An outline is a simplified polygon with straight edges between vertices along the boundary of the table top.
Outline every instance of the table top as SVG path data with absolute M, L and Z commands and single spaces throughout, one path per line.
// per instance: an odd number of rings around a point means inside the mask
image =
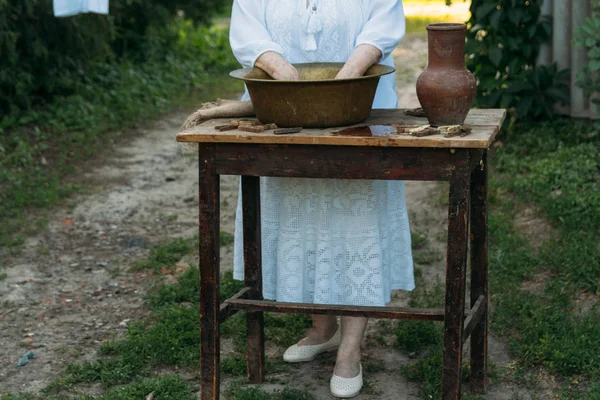
M 367 120 L 359 124 L 343 127 L 320 129 L 303 129 L 300 133 L 281 135 L 275 135 L 272 130 L 259 133 L 244 132 L 236 130 L 220 132 L 215 130 L 215 126 L 227 125 L 232 118 L 209 120 L 195 127 L 185 130 L 177 135 L 177 141 L 181 142 L 202 143 L 235 143 L 258 144 L 311 145 L 326 145 L 349 146 L 453 148 L 488 149 L 493 142 L 506 116 L 506 110 L 500 109 L 472 109 L 469 114 L 465 123 L 472 125 L 472 133 L 465 137 L 444 138 L 441 134 L 423 137 L 415 137 L 404 134 L 397 134 L 366 136 L 345 136 L 334 133 L 344 129 L 351 127 L 387 125 L 397 124 L 410 125 L 427 125 L 426 118 L 417 117 L 406 115 L 403 109 L 374 109 Z

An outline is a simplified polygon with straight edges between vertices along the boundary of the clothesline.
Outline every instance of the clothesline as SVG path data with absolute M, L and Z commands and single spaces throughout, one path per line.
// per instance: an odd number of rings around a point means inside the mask
M 64 17 L 73 16 L 82 13 L 89 13 L 108 14 L 109 6 L 109 0 L 53 0 L 54 15 L 57 17 Z

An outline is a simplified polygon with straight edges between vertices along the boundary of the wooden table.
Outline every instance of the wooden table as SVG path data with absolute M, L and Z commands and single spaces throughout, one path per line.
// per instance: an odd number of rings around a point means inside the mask
M 220 372 L 220 325 L 239 310 L 246 310 L 248 375 L 251 383 L 261 383 L 264 377 L 264 353 L 263 312 L 325 314 L 381 318 L 444 321 L 444 338 L 442 400 L 457 400 L 460 394 L 463 343 L 471 337 L 471 389 L 482 394 L 486 388 L 487 364 L 488 251 L 487 236 L 487 152 L 504 120 L 506 111 L 497 109 L 479 110 L 473 109 L 466 122 L 473 126 L 473 133 L 467 137 L 447 138 L 436 136 L 418 138 L 402 135 L 367 137 L 355 137 L 332 135 L 340 129 L 308 129 L 293 135 L 276 135 L 272 133 L 218 132 L 213 126 L 228 124 L 228 120 L 211 120 L 177 135 L 177 141 L 199 143 L 200 297 L 201 329 L 201 400 L 219 400 Z M 262 295 L 260 203 L 259 176 L 358 179 L 449 181 L 448 240 L 444 309 L 423 309 L 392 307 L 338 306 L 264 301 Z M 220 273 L 219 268 L 220 174 L 242 175 L 245 279 L 245 288 L 231 298 L 221 303 L 219 299 Z M 364 125 L 406 124 L 423 126 L 425 119 L 405 115 L 403 110 L 374 110 Z M 470 244 L 470 304 L 465 311 L 468 240 Z

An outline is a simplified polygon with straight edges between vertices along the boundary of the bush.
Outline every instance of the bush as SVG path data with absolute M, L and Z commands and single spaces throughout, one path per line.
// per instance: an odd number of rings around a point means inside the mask
M 229 48 L 227 31 L 219 28 L 196 28 L 189 21 L 172 21 L 163 31 L 177 34 L 177 40 L 162 52 L 162 56 L 139 63 L 124 57 L 114 62 L 99 62 L 89 66 L 85 72 L 65 71 L 62 76 L 70 93 L 61 95 L 55 94 L 44 107 L 0 117 L 0 218 L 0 247 L 18 245 L 23 239 L 20 229 L 25 227 L 26 215 L 33 214 L 32 207 L 47 207 L 58 203 L 78 188 L 64 183 L 63 177 L 72 172 L 76 165 L 96 154 L 120 133 L 115 131 L 129 126 L 138 121 L 151 120 L 183 103 L 212 100 L 218 94 L 210 92 L 217 89 L 221 97 L 233 90 L 238 91 L 242 89 L 225 78 L 226 72 L 238 66 Z
M 536 68 L 535 64 L 541 45 L 551 38 L 551 21 L 545 17 L 541 17 L 541 1 L 503 0 L 473 0 L 470 8 L 472 16 L 468 23 L 469 27 L 467 44 L 468 66 L 475 74 L 479 82 L 476 102 L 478 106 L 488 108 L 498 107 L 510 109 L 517 117 L 540 119 L 553 117 L 553 104 L 568 102 L 568 86 L 569 74 L 568 70 L 559 71 L 556 65 Z
M 110 0 L 110 16 L 96 15 L 82 15 L 66 18 L 57 18 L 53 16 L 52 2 L 47 0 L 0 0 L 0 79 L 0 115 L 15 114 L 22 110 L 46 103 L 56 96 L 73 94 L 73 82 L 82 79 L 93 65 L 125 56 L 129 58 L 147 60 L 162 53 L 162 49 L 178 40 L 177 33 L 166 29 L 176 15 L 182 15 L 198 24 L 205 24 L 214 13 L 220 10 L 226 0 Z

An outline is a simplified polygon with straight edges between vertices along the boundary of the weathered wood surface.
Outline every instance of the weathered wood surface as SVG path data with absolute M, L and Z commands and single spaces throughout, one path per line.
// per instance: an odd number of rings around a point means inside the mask
M 471 174 L 471 209 L 470 216 L 471 220 L 470 241 L 471 284 L 470 293 L 472 307 L 482 296 L 485 300 L 482 308 L 483 314 L 471 333 L 471 368 L 470 387 L 472 391 L 479 393 L 485 393 L 487 386 L 487 362 L 488 354 L 487 343 L 488 321 L 488 221 L 487 198 L 487 181 L 488 177 L 487 160 L 487 152 L 484 152 L 480 159 L 480 164 Z
M 242 176 L 242 203 L 243 225 L 244 257 L 244 272 L 245 286 L 251 289 L 249 297 L 255 300 L 262 300 L 262 275 L 260 197 L 260 188 L 259 177 L 249 176 Z M 264 350 L 264 321 L 263 312 L 259 310 L 246 313 L 247 331 L 247 354 L 248 376 L 249 382 L 253 384 L 262 383 L 264 378 L 265 357 Z
M 199 156 L 200 160 L 199 167 L 199 257 L 200 279 L 200 313 L 201 347 L 201 368 L 200 372 L 201 388 L 201 400 L 219 400 L 220 370 L 220 302 L 219 297 L 220 283 L 219 264 L 220 260 L 219 251 L 220 197 L 220 180 L 215 167 L 215 145 L 211 144 L 200 145 Z
M 366 317 L 375 318 L 398 319 L 442 321 L 444 318 L 444 309 L 431 309 L 388 307 L 355 306 L 337 305 L 303 304 L 305 303 L 288 303 L 242 299 L 229 299 L 224 302 L 231 304 L 235 308 L 243 310 L 260 310 L 268 312 L 283 313 L 296 313 L 321 314 L 343 316 Z
M 479 297 L 469 312 L 465 312 L 466 317 L 464 321 L 463 338 L 463 345 L 472 333 L 477 325 L 479 324 L 483 315 L 485 308 L 486 300 L 484 296 L 479 296 Z
M 255 133 L 233 131 L 217 132 L 214 127 L 229 124 L 230 119 L 216 119 L 208 121 L 196 127 L 185 130 L 177 135 L 177 140 L 181 142 L 214 143 L 232 143 L 316 145 L 399 147 L 467 148 L 477 148 L 488 149 L 498 132 L 506 116 L 506 111 L 499 109 L 472 109 L 465 123 L 472 125 L 474 131 L 469 136 L 461 137 L 445 138 L 441 135 L 422 137 L 415 137 L 404 135 L 399 135 L 372 137 L 336 136 L 333 132 L 339 131 L 342 127 L 322 129 L 306 129 L 299 133 L 287 135 L 277 135 L 270 131 Z M 387 110 L 379 109 L 373 111 L 370 117 L 362 123 L 352 126 L 402 124 L 407 125 L 427 125 L 427 120 L 423 118 L 405 115 L 403 110 Z
M 238 312 L 240 310 L 235 308 L 230 304 L 223 302 L 220 307 L 219 320 L 222 323 L 226 321 Z M 249 287 L 245 287 L 229 299 L 245 299 L 249 297 L 249 295 L 253 290 Z
M 466 276 L 467 248 L 468 216 L 469 202 L 471 153 L 476 151 L 464 150 L 457 150 L 453 156 L 457 162 L 468 166 L 455 169 L 450 179 L 450 185 L 448 219 L 448 241 L 446 271 L 443 363 L 442 380 L 442 400 L 458 400 L 460 396 L 462 361 L 462 353 Z
M 413 180 L 448 180 L 454 170 L 463 166 L 454 161 L 450 149 L 428 148 L 388 148 L 344 146 L 304 146 L 235 144 L 221 143 L 217 145 L 217 171 L 223 175 L 237 175 L 291 177 L 354 179 Z
M 320 143 L 300 146 L 285 144 L 265 144 L 257 146 L 252 140 L 239 143 L 200 143 L 200 262 L 201 284 L 201 400 L 216 400 L 219 396 L 219 324 L 238 310 L 247 310 L 249 379 L 253 382 L 260 382 L 264 373 L 264 353 L 263 312 L 323 314 L 380 318 L 444 321 L 444 349 L 442 400 L 459 400 L 462 353 L 462 344 L 471 333 L 471 387 L 478 392 L 485 391 L 487 367 L 487 284 L 487 169 L 485 148 L 443 148 L 421 144 L 417 148 L 389 145 L 384 148 L 371 145 L 324 146 Z M 449 225 L 445 309 L 429 309 L 339 306 L 271 302 L 262 300 L 260 242 L 259 176 L 305 177 L 349 179 L 387 179 L 450 180 Z M 242 174 L 244 225 L 246 287 L 221 307 L 219 299 L 219 174 Z M 467 240 L 471 242 L 471 310 L 465 312 Z M 473 226 L 468 237 L 469 223 Z M 469 199 L 472 204 L 469 216 Z

